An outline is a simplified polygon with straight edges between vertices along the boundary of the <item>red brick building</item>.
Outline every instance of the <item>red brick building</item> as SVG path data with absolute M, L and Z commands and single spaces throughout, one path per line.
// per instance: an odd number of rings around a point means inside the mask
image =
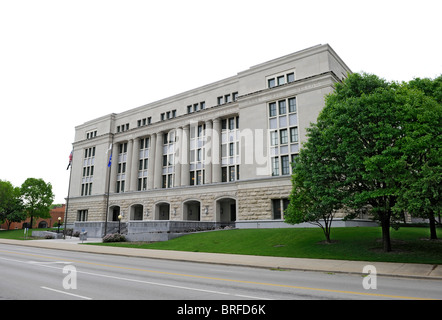
M 50 218 L 45 219 L 37 218 L 39 219 L 33 218 L 33 228 L 49 228 L 54 226 L 54 224 L 58 222 L 58 218 L 61 218 L 60 222 L 62 226 L 64 222 L 65 208 L 65 203 L 64 205 L 53 208 L 50 212 Z M 20 229 L 24 229 L 30 222 L 30 218 L 28 218 L 24 221 L 20 222 L 13 222 L 10 226 L 9 230 Z M 6 223 L 0 225 L 0 229 L 7 229 L 8 227 Z

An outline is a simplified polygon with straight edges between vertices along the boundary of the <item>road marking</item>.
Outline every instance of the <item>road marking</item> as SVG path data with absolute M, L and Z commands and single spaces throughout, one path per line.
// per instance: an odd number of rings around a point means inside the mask
M 51 264 L 71 264 L 71 262 L 65 261 L 57 261 L 51 262 L 47 261 L 49 262 L 37 261 L 27 261 L 27 263 L 32 264 L 39 264 L 43 265 L 42 264 L 46 265 Z
M 109 278 L 129 282 L 133 282 L 152 285 L 181 289 L 208 293 L 224 295 L 230 295 L 234 296 L 247 298 L 251 299 L 268 300 L 272 300 L 270 299 L 260 297 L 244 295 L 237 294 L 218 291 L 209 290 L 189 287 L 173 285 L 162 283 L 133 279 L 107 275 L 82 271 L 76 271 L 79 273 L 95 276 Z
M 227 295 L 249 299 L 266 300 L 270 300 L 270 299 L 259 297 L 225 292 L 210 290 L 189 287 L 173 285 L 155 282 L 146 281 L 120 277 L 88 272 L 76 270 L 78 274 L 79 273 L 99 277 L 103 277 L 129 282 L 133 282 L 152 285 L 167 287 L 178 289 L 188 290 L 221 295 Z M 102 266 L 104 265 L 92 263 L 80 261 L 75 261 L 71 260 L 67 261 L 44 262 L 26 261 L 11 259 L 0 257 L 0 259 L 10 261 L 21 263 L 25 263 L 47 268 L 60 270 L 64 268 L 52 265 L 57 264 L 70 264 L 74 262 Z M 77 295 L 63 291 L 41 286 L 41 288 L 61 293 L 78 297 L 91 300 L 92 298 Z M 21 255 L 28 255 L 25 253 L 16 253 Z M 45 258 L 54 259 L 51 257 L 47 257 Z M 16 252 L 7 252 L 9 253 L 14 253 Z M 0 251 L 1 252 L 6 252 L 8 251 Z M 28 254 L 34 256 L 34 254 Z M 39 256 L 43 258 L 45 256 Z
M 405 296 L 393 295 L 373 293 L 331 289 L 307 287 L 290 285 L 269 283 L 233 279 L 212 277 L 194 275 L 177 273 L 153 270 L 111 265 L 78 260 L 64 259 L 65 261 L 69 261 L 73 263 L 87 264 L 91 265 L 127 270 L 145 272 L 149 273 L 169 275 L 194 278 L 227 282 L 251 284 L 264 286 L 290 288 L 301 290 L 324 292 L 355 295 L 374 297 L 413 300 L 434 300 L 436 299 Z M 58 257 L 52 257 L 33 254 L 16 252 L 6 251 L 0 250 L 2 252 L 10 253 L 20 255 L 32 256 L 49 259 L 61 259 Z M 202 289 L 196 289 L 202 291 Z
M 59 290 L 54 289 L 52 288 L 41 286 L 42 289 L 44 289 L 52 291 L 59 293 L 68 295 L 84 299 L 88 300 L 92 300 L 92 298 L 84 296 L 78 295 L 71 293 Z

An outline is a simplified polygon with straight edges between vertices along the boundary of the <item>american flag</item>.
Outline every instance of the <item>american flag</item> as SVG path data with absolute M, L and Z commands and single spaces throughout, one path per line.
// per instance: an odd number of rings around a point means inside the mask
M 69 163 L 67 167 L 67 171 L 72 164 L 73 152 L 72 150 L 69 156 Z

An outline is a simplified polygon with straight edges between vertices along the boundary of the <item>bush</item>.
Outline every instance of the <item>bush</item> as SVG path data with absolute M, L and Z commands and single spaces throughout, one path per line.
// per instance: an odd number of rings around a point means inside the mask
M 113 242 L 125 242 L 126 240 L 125 236 L 118 233 L 113 233 L 115 234 L 107 234 L 104 238 L 103 236 L 103 241 L 104 243 Z

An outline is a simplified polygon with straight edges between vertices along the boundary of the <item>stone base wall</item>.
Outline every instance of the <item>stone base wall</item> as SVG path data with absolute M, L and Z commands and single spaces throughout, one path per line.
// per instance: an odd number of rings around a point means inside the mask
M 108 221 L 112 221 L 112 208 L 119 207 L 123 222 L 132 221 L 141 217 L 135 217 L 135 206 L 142 208 L 142 221 L 163 220 L 179 221 L 186 220 L 213 222 L 228 222 L 234 220 L 249 220 L 272 219 L 272 199 L 288 198 L 291 191 L 290 176 L 247 181 L 187 187 L 180 187 L 169 189 L 159 189 L 147 191 L 110 194 L 109 201 Z M 104 221 L 106 217 L 107 196 L 78 197 L 69 199 L 67 223 L 72 225 L 77 219 L 78 210 L 88 210 L 87 221 Z M 161 215 L 160 208 L 162 204 L 168 205 L 169 213 L 168 217 Z M 195 206 L 199 206 L 199 212 L 192 210 Z
M 132 221 L 127 223 L 109 222 L 75 222 L 73 227 L 74 231 L 82 233 L 87 232 L 87 237 L 92 238 L 100 238 L 107 234 L 120 233 L 124 234 L 129 241 L 164 241 L 186 234 L 193 232 L 213 230 L 229 227 L 235 227 L 234 223 L 201 222 L 187 221 Z
M 272 219 L 273 214 L 272 211 L 272 199 L 281 199 L 289 197 L 291 190 L 291 184 L 278 184 L 276 185 L 261 187 L 252 186 L 251 188 L 245 188 L 238 191 L 238 212 L 239 210 L 238 220 L 253 220 Z

